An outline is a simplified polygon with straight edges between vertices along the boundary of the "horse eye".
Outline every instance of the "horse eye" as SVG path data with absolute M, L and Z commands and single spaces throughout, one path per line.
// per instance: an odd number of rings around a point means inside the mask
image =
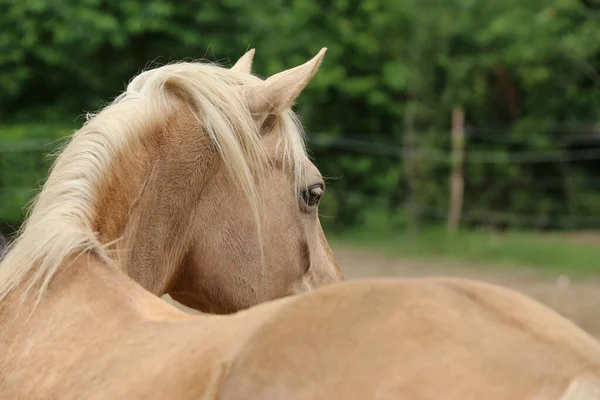
M 302 198 L 306 204 L 306 205 L 310 207 L 314 207 L 319 204 L 319 203 L 324 191 L 322 184 L 318 184 L 310 187 L 302 192 Z

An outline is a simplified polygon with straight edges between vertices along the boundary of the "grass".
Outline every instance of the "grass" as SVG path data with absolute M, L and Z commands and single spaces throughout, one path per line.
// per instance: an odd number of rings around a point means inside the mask
M 332 244 L 349 245 L 375 251 L 384 254 L 413 259 L 441 259 L 483 265 L 523 267 L 532 267 L 553 272 L 567 272 L 573 275 L 587 275 L 600 273 L 600 246 L 570 241 L 557 235 L 550 237 L 537 233 L 519 232 L 497 233 L 486 231 L 461 231 L 451 234 L 440 228 L 426 228 L 413 237 L 405 233 L 390 233 L 359 231 L 328 235 Z

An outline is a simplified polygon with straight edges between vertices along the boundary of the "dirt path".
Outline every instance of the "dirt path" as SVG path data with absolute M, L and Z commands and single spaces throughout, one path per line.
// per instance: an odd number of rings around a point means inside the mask
M 357 279 L 371 277 L 399 277 L 444 276 L 472 278 L 510 287 L 528 295 L 548 305 L 567 317 L 595 336 L 600 339 L 600 277 L 581 280 L 575 280 L 555 274 L 545 273 L 539 270 L 507 267 L 493 268 L 489 266 L 461 265 L 445 261 L 435 262 L 411 261 L 392 257 L 388 257 L 368 251 L 337 246 L 333 249 L 344 272 L 346 279 Z M 180 306 L 191 313 L 193 310 Z M 172 302 L 166 295 L 165 300 Z

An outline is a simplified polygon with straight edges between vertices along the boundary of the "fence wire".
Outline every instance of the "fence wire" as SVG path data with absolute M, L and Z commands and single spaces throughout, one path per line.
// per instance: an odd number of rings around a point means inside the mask
M 392 157 L 398 159 L 408 157 L 419 160 L 426 160 L 441 163 L 451 163 L 452 155 L 448 150 L 440 148 L 419 148 L 413 152 L 407 152 L 405 147 L 387 143 L 381 143 L 359 139 L 322 134 L 310 135 L 309 148 L 312 144 L 318 148 L 333 148 L 363 155 Z M 562 228 L 571 229 L 600 227 L 600 216 L 568 214 L 523 214 L 502 212 L 490 210 L 463 209 L 460 222 L 486 222 L 492 224 L 508 224 L 515 227 L 536 229 L 550 224 Z M 600 160 L 600 148 L 568 151 L 558 149 L 535 151 L 495 151 L 465 150 L 465 163 L 492 164 L 503 164 L 565 163 L 571 161 Z M 357 192 L 344 191 L 343 195 L 355 199 L 359 199 L 366 204 L 377 207 L 384 203 L 395 203 L 395 208 L 412 207 L 422 218 L 442 222 L 448 217 L 448 209 L 430 204 L 404 203 L 385 196 L 372 196 Z M 0 154 L 34 152 L 52 153 L 67 141 L 63 139 L 51 141 L 40 139 L 18 141 L 0 141 Z M 566 176 L 559 179 L 543 179 L 532 182 L 515 182 L 506 184 L 511 187 L 522 187 L 534 189 L 564 189 L 567 184 L 577 182 L 574 178 Z M 0 186 L 0 201 L 13 193 L 33 195 L 38 191 L 39 185 L 32 186 L 18 185 L 4 186 Z M 600 180 L 588 180 L 584 181 L 587 188 L 600 190 Z M 486 188 L 484 183 L 481 188 Z

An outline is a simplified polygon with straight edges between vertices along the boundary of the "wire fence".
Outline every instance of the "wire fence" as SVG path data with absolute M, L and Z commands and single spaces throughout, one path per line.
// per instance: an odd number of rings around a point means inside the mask
M 320 148 L 331 148 L 350 153 L 378 157 L 390 157 L 401 160 L 408 157 L 417 160 L 425 160 L 443 164 L 450 164 L 454 159 L 449 149 L 426 147 L 410 152 L 405 147 L 392 143 L 385 143 L 347 137 L 339 137 L 323 133 L 310 135 L 309 146 Z M 511 213 L 486 209 L 463 210 L 461 221 L 466 223 L 483 221 L 490 224 L 505 224 L 520 228 L 537 229 L 551 224 L 559 228 L 572 229 L 600 229 L 600 215 L 570 214 L 559 215 L 516 213 Z M 572 161 L 600 160 L 600 147 L 577 150 L 552 149 L 536 151 L 495 151 L 469 150 L 465 151 L 464 162 L 478 164 L 517 164 L 556 163 L 563 164 Z M 445 221 L 448 215 L 448 209 L 438 205 L 415 202 L 407 203 L 389 196 L 368 195 L 357 191 L 344 191 L 343 195 L 350 201 L 358 200 L 371 207 L 379 207 L 393 203 L 397 209 L 409 207 L 418 212 L 419 216 L 425 219 L 440 222 Z M 0 154 L 35 152 L 52 153 L 66 143 L 65 139 L 51 141 L 40 139 L 0 142 Z M 557 190 L 564 189 L 569 183 L 579 183 L 579 179 L 566 174 L 561 177 L 537 179 L 533 182 L 510 182 L 510 188 Z M 0 182 L 0 199 L 15 193 L 30 196 L 37 192 L 40 186 L 18 185 L 2 186 Z M 600 179 L 585 179 L 585 188 L 600 191 Z M 483 182 L 479 188 L 485 189 L 487 183 Z
M 460 220 L 464 223 L 473 223 L 491 226 L 510 226 L 514 228 L 531 229 L 542 229 L 550 225 L 564 230 L 585 229 L 595 229 L 600 228 L 600 215 L 594 216 L 587 215 L 567 214 L 559 215 L 516 213 L 503 212 L 484 209 L 475 209 L 473 210 L 464 210 Z M 414 203 L 400 202 L 395 208 L 406 208 L 410 207 L 423 219 L 439 223 L 445 222 L 448 217 L 448 209 L 435 204 Z M 343 191 L 343 195 L 350 201 L 357 200 L 374 208 L 384 208 L 390 203 L 391 197 L 366 195 L 358 192 L 348 191 Z
M 401 159 L 406 158 L 431 161 L 442 163 L 452 163 L 453 155 L 447 150 L 437 148 L 419 147 L 415 150 L 401 146 L 396 146 L 392 144 L 376 143 L 357 139 L 341 138 L 325 135 L 321 135 L 310 142 L 316 145 L 356 152 L 363 154 L 389 156 Z M 556 149 L 536 151 L 483 151 L 479 150 L 465 151 L 465 163 L 493 164 L 502 163 L 520 164 L 596 160 L 600 159 L 600 148 L 567 151 L 563 149 Z

